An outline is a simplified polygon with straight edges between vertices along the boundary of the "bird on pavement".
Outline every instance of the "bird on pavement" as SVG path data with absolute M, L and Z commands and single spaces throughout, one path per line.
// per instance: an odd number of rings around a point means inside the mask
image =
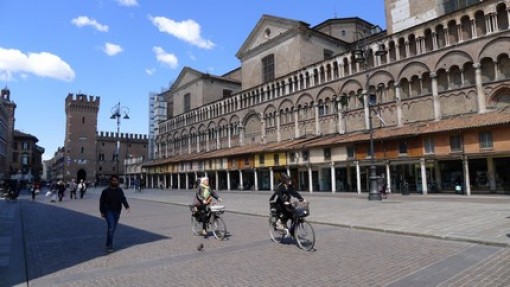
M 204 247 L 204 246 L 202 243 L 198 245 L 197 248 L 198 251 L 203 251 Z

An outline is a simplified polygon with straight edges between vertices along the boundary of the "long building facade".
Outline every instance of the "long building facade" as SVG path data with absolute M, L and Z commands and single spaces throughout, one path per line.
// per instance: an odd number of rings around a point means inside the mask
M 510 1 L 418 1 L 386 0 L 387 30 L 383 30 L 360 18 L 329 19 L 314 27 L 304 22 L 267 15 L 263 15 L 236 54 L 241 63 L 240 68 L 221 76 L 214 76 L 185 67 L 169 91 L 167 100 L 172 108 L 172 116 L 160 123 L 154 160 L 145 164 L 148 185 L 185 189 L 193 188 L 198 176 L 209 175 L 214 189 L 236 189 L 272 190 L 280 172 L 291 174 L 299 191 L 366 192 L 369 188 L 369 167 L 376 164 L 378 176 L 386 182 L 393 192 L 410 191 L 425 194 L 433 192 L 453 192 L 456 180 L 461 180 L 464 193 L 510 193 L 510 187 L 510 71 Z

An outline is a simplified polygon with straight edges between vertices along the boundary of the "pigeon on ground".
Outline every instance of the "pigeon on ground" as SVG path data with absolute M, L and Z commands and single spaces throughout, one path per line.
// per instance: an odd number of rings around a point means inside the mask
M 198 251 L 203 251 L 204 247 L 204 246 L 202 243 L 198 245 L 197 248 Z

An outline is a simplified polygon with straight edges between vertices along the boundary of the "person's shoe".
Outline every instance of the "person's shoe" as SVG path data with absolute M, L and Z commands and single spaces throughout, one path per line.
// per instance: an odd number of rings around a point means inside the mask
M 105 250 L 109 253 L 113 252 L 114 250 L 112 246 L 106 246 Z
M 284 230 L 286 229 L 284 225 L 282 224 L 281 219 L 277 219 L 277 221 L 275 223 L 275 228 L 278 230 Z
M 202 230 L 198 233 L 200 234 L 198 235 L 207 236 L 207 234 L 208 234 L 206 230 Z

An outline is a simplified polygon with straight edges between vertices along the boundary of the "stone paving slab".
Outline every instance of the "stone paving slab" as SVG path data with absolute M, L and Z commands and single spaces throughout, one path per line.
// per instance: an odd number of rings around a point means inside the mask
M 399 194 L 391 194 L 388 199 L 380 201 L 369 201 L 366 194 L 359 195 L 352 194 L 301 193 L 309 200 L 311 213 L 308 221 L 356 229 L 364 229 L 399 234 L 403 234 L 508 247 L 510 246 L 510 196 L 500 195 L 471 196 L 467 197 L 458 195 L 419 195 L 403 196 Z M 267 217 L 268 211 L 268 206 L 267 202 L 272 192 L 264 191 L 219 191 L 221 197 L 222 195 L 227 211 Z M 194 192 L 189 190 L 170 190 L 146 189 L 141 193 L 130 190 L 126 190 L 127 197 L 163 202 L 181 205 L 187 205 L 191 203 Z

